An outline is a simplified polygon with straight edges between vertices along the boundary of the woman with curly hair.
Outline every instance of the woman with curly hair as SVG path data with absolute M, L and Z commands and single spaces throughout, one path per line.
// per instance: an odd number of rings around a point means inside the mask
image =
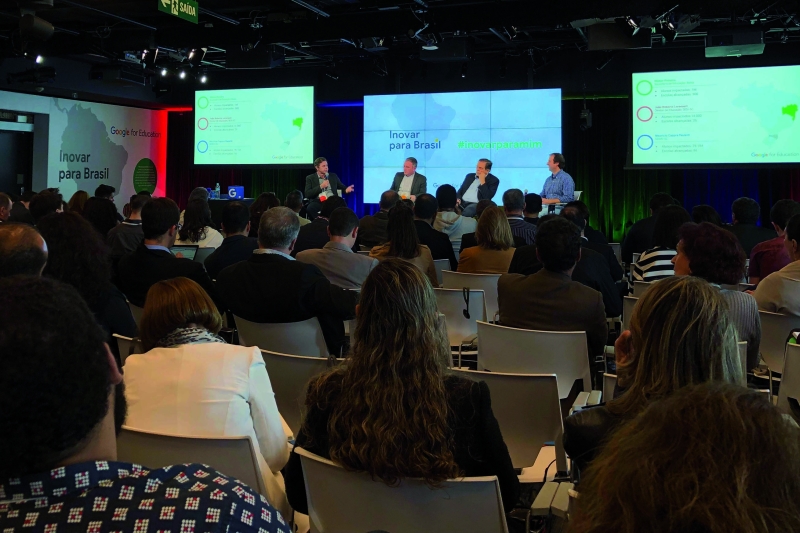
M 463 476 L 498 476 L 505 510 L 510 511 L 518 498 L 519 485 L 497 421 L 493 415 L 487 384 L 449 374 L 447 369 L 450 353 L 447 337 L 438 326 L 436 299 L 430 283 L 420 269 L 403 260 L 390 257 L 376 266 L 363 284 L 350 356 L 345 363 L 310 381 L 306 400 L 307 413 L 295 445 L 338 463 L 348 470 L 367 472 L 375 479 L 394 486 L 406 478 L 420 478 L 434 488 L 446 480 Z M 285 470 L 288 500 L 295 510 L 307 513 L 306 493 L 299 456 L 293 453 Z
M 194 200 L 189 203 L 184 213 L 184 221 L 179 233 L 178 238 L 175 242 L 176 245 L 197 245 L 201 248 L 218 248 L 224 239 L 221 233 L 212 227 L 211 213 L 209 205 L 207 202 L 200 200 Z

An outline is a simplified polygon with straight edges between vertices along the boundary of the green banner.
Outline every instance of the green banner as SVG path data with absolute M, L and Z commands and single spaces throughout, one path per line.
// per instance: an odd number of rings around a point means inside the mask
M 192 23 L 197 24 L 198 22 L 198 15 L 199 9 L 198 2 L 194 0 L 157 0 L 158 4 L 158 10 L 175 16 Z

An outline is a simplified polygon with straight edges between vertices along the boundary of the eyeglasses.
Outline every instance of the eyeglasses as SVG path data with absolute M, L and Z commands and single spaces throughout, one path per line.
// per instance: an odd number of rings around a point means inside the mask
M 177 223 L 176 225 L 175 223 L 175 226 L 178 232 L 179 231 L 182 229 L 183 225 L 181 223 Z

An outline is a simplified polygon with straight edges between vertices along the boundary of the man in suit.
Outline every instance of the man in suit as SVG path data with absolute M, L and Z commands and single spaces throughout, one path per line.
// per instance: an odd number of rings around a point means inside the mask
M 584 234 L 586 239 L 591 243 L 597 243 L 607 245 L 609 245 L 605 235 L 598 230 L 594 229 L 589 226 L 590 212 L 587 205 L 583 201 L 575 200 L 564 205 L 564 209 L 571 208 L 575 208 L 586 223 Z
M 523 193 L 520 189 L 509 189 L 503 195 L 503 205 L 511 230 L 513 236 L 522 238 L 529 245 L 534 243 L 536 230 L 536 226 L 525 222 L 523 216 L 523 212 L 526 206 Z
M 345 186 L 335 173 L 329 173 L 327 160 L 323 157 L 319 157 L 313 162 L 316 172 L 307 176 L 306 181 L 304 194 L 309 201 L 307 208 L 307 215 L 312 221 L 317 215 L 321 209 L 323 197 L 328 198 L 335 196 L 339 196 L 339 190 L 346 194 L 352 193 L 354 189 L 354 185 Z
M 396 173 L 390 190 L 397 192 L 402 199 L 410 198 L 412 202 L 416 201 L 417 197 L 422 194 L 426 193 L 427 187 L 427 180 L 424 175 L 416 173 L 417 161 L 414 157 L 410 157 L 405 160 L 402 172 Z
M 345 289 L 360 290 L 365 279 L 378 263 L 377 259 L 353 252 L 353 248 L 357 238 L 359 221 L 357 215 L 350 209 L 346 207 L 339 207 L 331 214 L 327 230 L 330 240 L 322 249 L 310 249 L 296 254 L 296 260 L 317 266 L 332 284 Z
M 585 249 L 590 249 L 598 253 L 605 258 L 609 268 L 609 271 L 614 281 L 620 281 L 625 274 L 613 250 L 609 245 L 591 241 L 586 235 L 586 229 L 588 229 L 588 224 L 579 209 L 575 206 L 568 205 L 562 210 L 561 215 L 577 225 L 581 229 L 582 241 L 582 247 Z
M 19 201 L 13 203 L 8 221 L 9 222 L 16 222 L 34 225 L 34 221 L 29 209 L 30 200 L 37 194 L 32 191 L 27 191 L 20 196 Z
M 30 213 L 35 223 L 43 217 L 52 213 L 63 212 L 63 198 L 57 189 L 46 189 L 32 198 L 29 204 Z
M 388 213 L 391 208 L 395 206 L 400 199 L 399 195 L 394 191 L 390 190 L 385 192 L 381 195 L 379 206 L 380 211 L 374 215 L 367 215 L 362 218 L 359 223 L 359 235 L 358 244 L 367 247 L 372 247 L 384 244 L 388 241 Z
M 340 207 L 347 207 L 343 198 L 332 196 L 322 204 L 321 210 L 318 216 L 309 224 L 301 226 L 295 247 L 292 252 L 292 256 L 296 258 L 296 254 L 309 249 L 321 249 L 329 240 L 327 229 L 329 222 L 329 218 L 334 210 Z
M 669 194 L 663 193 L 657 193 L 650 199 L 650 216 L 634 223 L 628 231 L 626 236 L 621 245 L 621 260 L 627 264 L 632 263 L 632 253 L 641 253 L 653 247 L 652 243 L 655 224 L 655 219 L 659 211 L 664 207 L 674 204 L 674 199 Z
M 428 247 L 434 260 L 443 259 L 449 260 L 450 268 L 452 271 L 456 271 L 458 265 L 450 238 L 442 232 L 435 230 L 433 226 L 438 210 L 438 202 L 434 196 L 426 193 L 417 197 L 414 207 L 414 214 L 415 218 L 414 222 L 416 230 L 420 243 Z
M 529 276 L 513 273 L 502 275 L 498 282 L 498 299 L 501 325 L 513 327 L 549 331 L 585 331 L 587 336 L 589 361 L 592 368 L 595 355 L 603 354 L 607 336 L 606 314 L 601 293 L 571 279 L 577 263 L 581 256 L 581 242 L 579 230 L 574 224 L 560 216 L 540 223 L 535 244 L 536 255 L 545 268 Z M 519 254 L 523 249 L 518 249 L 515 254 Z
M 765 241 L 776 238 L 777 234 L 771 227 L 760 227 L 756 225 L 760 216 L 760 206 L 755 200 L 745 197 L 741 197 L 734 201 L 732 205 L 732 219 L 733 225 L 726 228 L 736 235 L 749 259 L 753 248 L 758 244 Z
M 523 211 L 523 217 L 526 222 L 537 226 L 539 222 L 539 215 L 542 210 L 542 199 L 540 195 L 533 193 L 525 194 L 525 207 Z
M 220 273 L 217 282 L 232 313 L 246 320 L 258 323 L 283 323 L 304 321 L 313 317 L 318 318 L 330 353 L 338 356 L 344 341 L 344 321 L 354 317 L 358 294 L 354 291 L 348 291 L 332 285 L 318 267 L 295 260 L 290 254 L 297 240 L 300 227 L 296 214 L 285 206 L 267 210 L 261 217 L 258 233 L 259 247 L 249 259 L 226 268 Z
M 499 185 L 499 179 L 491 173 L 492 163 L 489 159 L 484 158 L 479 160 L 476 166 L 476 172 L 467 174 L 464 181 L 458 191 L 457 196 L 458 202 L 461 207 L 463 216 L 467 217 L 471 217 L 475 216 L 476 204 L 481 200 L 486 199 L 491 200 L 496 193 Z
M 170 250 L 176 239 L 179 229 L 180 210 L 175 202 L 168 198 L 155 198 L 146 203 L 142 209 L 142 229 L 144 237 L 143 241 L 135 251 L 124 256 L 119 262 L 117 275 L 118 287 L 126 296 L 130 302 L 139 307 L 144 307 L 147 293 L 151 286 L 160 281 L 180 277 L 186 277 L 196 282 L 205 290 L 215 303 L 221 314 L 226 310 L 202 264 L 191 260 L 174 256 Z
M 250 258 L 254 250 L 258 248 L 257 240 L 247 236 L 250 231 L 249 210 L 248 206 L 241 202 L 235 201 L 226 203 L 223 209 L 221 226 L 225 237 L 220 246 L 205 259 L 205 268 L 211 278 L 216 279 L 220 272 L 227 267 Z
M 119 261 L 123 256 L 136 250 L 144 238 L 142 228 L 141 211 L 144 205 L 151 200 L 151 195 L 133 195 L 130 199 L 129 205 L 131 211 L 129 217 L 109 231 L 106 238 L 106 242 L 110 249 L 110 257 L 115 268 Z

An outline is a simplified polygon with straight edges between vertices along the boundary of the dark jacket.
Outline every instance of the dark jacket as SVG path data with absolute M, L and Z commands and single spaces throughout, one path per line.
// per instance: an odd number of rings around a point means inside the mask
M 572 461 L 575 478 L 579 479 L 581 472 L 585 471 L 595 457 L 599 454 L 606 442 L 620 426 L 624 423 L 625 419 L 609 412 L 604 404 L 584 409 L 567 417 L 564 422 L 563 444 L 566 452 Z
M 608 242 L 604 234 L 598 230 L 592 228 L 587 225 L 584 230 L 584 236 L 592 243 L 603 244 L 608 245 Z
M 28 209 L 20 202 L 14 202 L 9 214 L 9 222 L 25 223 L 30 225 L 34 225 L 34 221 L 33 217 Z
M 538 227 L 539 221 L 540 220 L 538 217 L 532 218 L 534 217 L 524 217 L 525 222 L 527 222 L 534 225 Z
M 414 196 L 418 196 L 427 192 L 427 179 L 423 174 L 415 173 L 410 191 L 410 194 Z M 404 176 L 403 172 L 396 173 L 392 183 L 391 190 L 399 193 L 399 189 Z
M 118 262 L 123 256 L 136 250 L 142 242 L 144 238 L 141 220 L 125 220 L 110 230 L 107 235 L 106 242 L 111 249 L 110 256 L 113 262 Z
M 499 179 L 491 173 L 489 173 L 486 178 L 484 185 L 480 185 L 478 188 L 477 195 L 479 201 L 485 199 L 491 200 L 496 194 L 499 183 Z M 457 192 L 457 198 L 461 199 L 464 193 L 469 189 L 476 177 L 476 173 L 471 173 L 466 175 L 464 182 Z
M 258 244 L 256 240 L 242 235 L 235 235 L 225 238 L 218 248 L 207 257 L 204 262 L 205 267 L 208 274 L 212 279 L 216 279 L 220 272 L 225 268 L 241 261 L 249 259 L 252 255 L 254 250 L 258 248 Z
M 316 172 L 307 176 L 304 192 L 305 197 L 311 202 L 319 203 L 319 195 L 321 194 L 322 190 L 319 185 L 319 177 Z M 328 173 L 329 189 L 332 195 L 339 196 L 339 190 L 344 191 L 347 187 L 342 183 L 337 174 L 333 173 Z
M 294 258 L 300 252 L 309 249 L 321 249 L 330 239 L 327 233 L 327 228 L 330 222 L 325 219 L 317 217 L 310 223 L 300 227 L 295 246 L 291 254 Z
M 230 266 L 221 271 L 217 279 L 217 284 L 229 309 L 233 314 L 246 320 L 258 323 L 286 323 L 303 321 L 314 317 L 318 318 L 330 353 L 338 355 L 344 340 L 344 321 L 353 318 L 358 296 L 356 292 L 344 290 L 331 284 L 318 267 L 274 254 L 252 254 L 249 259 Z
M 151 286 L 159 281 L 171 279 L 178 277 L 186 277 L 196 282 L 205 290 L 215 303 L 220 313 L 225 312 L 225 307 L 202 264 L 188 259 L 175 257 L 172 253 L 162 250 L 151 250 L 141 243 L 134 252 L 126 255 L 119 261 L 117 285 L 131 303 L 140 307 L 144 306 L 147 293 Z
M 388 241 L 388 212 L 380 211 L 372 215 L 367 215 L 359 221 L 358 243 L 363 246 L 372 247 L 384 244 Z
M 754 224 L 743 224 L 740 223 L 725 227 L 734 234 L 739 240 L 748 258 L 750 257 L 752 250 L 757 244 L 777 237 L 776 232 L 770 227 L 759 227 Z
M 622 267 L 617 259 L 613 249 L 607 244 L 596 242 L 594 242 L 587 237 L 582 240 L 582 246 L 584 250 L 588 249 L 596 252 L 604 258 L 608 264 L 611 277 L 614 281 L 620 281 L 624 274 Z
M 621 260 L 627 264 L 632 264 L 632 253 L 642 253 L 647 250 L 652 248 L 653 235 L 655 224 L 655 216 L 650 216 L 634 223 L 630 228 L 621 245 Z
M 106 333 L 106 341 L 116 357 L 120 355 L 116 341 L 113 337 L 113 333 L 132 338 L 138 337 L 138 329 L 124 295 L 117 287 L 109 284 L 89 306 L 93 313 L 96 320 Z
M 442 232 L 435 230 L 428 222 L 421 220 L 415 220 L 414 222 L 419 240 L 420 244 L 428 246 L 434 260 L 445 259 L 449 260 L 451 270 L 456 272 L 458 263 L 456 259 L 452 244 L 448 236 Z
M 514 471 L 507 447 L 503 440 L 498 423 L 492 411 L 489 389 L 485 382 L 472 382 L 458 376 L 450 376 L 444 379 L 450 414 L 449 420 L 454 444 L 453 454 L 456 462 L 466 477 L 489 476 L 498 476 L 505 512 L 512 510 L 519 496 L 519 481 Z M 310 406 L 295 445 L 326 458 L 330 458 L 327 431 L 330 409 L 322 409 L 317 406 Z M 308 512 L 303 474 L 299 455 L 292 453 L 284 472 L 287 497 L 292 508 L 303 513 Z M 331 403 L 337 401 L 334 395 Z
M 460 253 L 464 250 L 471 247 L 478 246 L 476 235 L 473 231 L 472 233 L 466 233 L 462 235 L 461 246 L 459 252 Z M 518 248 L 528 245 L 523 237 L 512 235 L 514 242 L 514 247 Z

